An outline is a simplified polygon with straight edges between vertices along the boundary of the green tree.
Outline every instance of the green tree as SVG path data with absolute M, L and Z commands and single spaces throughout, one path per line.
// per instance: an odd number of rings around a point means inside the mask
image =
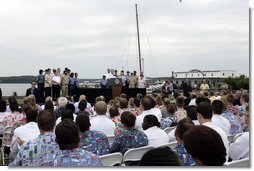
M 226 78 L 224 81 L 228 84 L 230 89 L 232 90 L 245 89 L 249 89 L 249 78 L 244 75 L 239 76 L 241 77 L 234 77 L 236 78 L 230 77 Z

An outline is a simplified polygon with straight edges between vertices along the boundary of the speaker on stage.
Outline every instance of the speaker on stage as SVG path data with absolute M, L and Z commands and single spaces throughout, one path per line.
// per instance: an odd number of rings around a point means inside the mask
M 122 87 L 122 79 L 120 78 L 112 78 L 108 80 L 108 87 L 111 88 L 112 88 L 112 97 L 113 99 L 118 96 L 120 96 Z

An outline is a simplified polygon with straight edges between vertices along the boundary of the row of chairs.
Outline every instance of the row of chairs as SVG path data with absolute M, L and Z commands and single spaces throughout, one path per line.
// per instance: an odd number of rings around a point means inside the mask
M 128 162 L 135 162 L 140 161 L 144 154 L 148 151 L 155 148 L 154 146 L 149 145 L 147 146 L 137 148 L 133 148 L 126 151 L 124 155 L 118 152 L 105 155 L 99 156 L 99 157 L 102 162 L 103 166 L 117 166 L 115 165 L 124 166 Z M 157 147 L 158 148 L 165 147 L 169 147 L 173 149 L 177 144 L 176 140 L 175 142 L 163 144 Z

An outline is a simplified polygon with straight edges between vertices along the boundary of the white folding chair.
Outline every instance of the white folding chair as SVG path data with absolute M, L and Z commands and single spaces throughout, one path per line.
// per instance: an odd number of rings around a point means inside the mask
M 111 145 L 114 141 L 115 135 L 107 135 L 107 137 L 110 147 Z
M 163 144 L 162 144 L 158 146 L 157 147 L 157 148 L 170 147 L 172 149 L 174 149 L 177 145 L 177 141 L 172 142 Z
M 236 139 L 240 137 L 243 133 L 239 133 L 235 135 L 232 141 L 232 143 L 236 141 Z
M 123 166 L 126 162 L 133 161 L 140 161 L 144 154 L 148 151 L 152 149 L 154 149 L 154 147 L 150 145 L 148 146 L 146 146 L 135 148 L 130 149 L 126 151 L 123 157 Z
M 227 137 L 229 144 L 233 142 L 234 137 L 235 136 L 230 134 L 228 135 L 227 136 Z
M 8 159 L 8 157 L 6 158 L 5 155 L 4 151 L 5 147 L 10 147 L 12 140 L 13 133 L 12 131 L 12 127 L 10 126 L 11 127 L 6 127 L 4 130 L 3 135 L 1 149 L 1 154 L 2 164 L 5 165 L 5 159 L 6 159 Z
M 113 153 L 105 155 L 99 156 L 99 157 L 101 161 L 103 166 L 113 166 L 117 164 L 119 164 L 119 166 L 121 165 L 122 161 L 122 153 L 118 152 L 114 153 Z
M 167 134 L 172 131 L 172 130 L 176 128 L 176 126 L 172 127 L 168 127 L 163 130 L 167 133 Z
M 249 167 L 250 165 L 250 163 L 249 158 L 246 158 L 242 159 L 229 162 L 224 163 L 224 166 L 235 167 Z

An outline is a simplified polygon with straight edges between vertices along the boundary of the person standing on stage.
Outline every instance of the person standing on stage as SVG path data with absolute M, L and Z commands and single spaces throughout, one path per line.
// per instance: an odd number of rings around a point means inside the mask
M 44 101 L 44 83 L 45 79 L 43 74 L 43 70 L 41 69 L 40 68 L 39 73 L 36 78 L 37 85 L 39 90 L 39 101 L 42 102 Z

